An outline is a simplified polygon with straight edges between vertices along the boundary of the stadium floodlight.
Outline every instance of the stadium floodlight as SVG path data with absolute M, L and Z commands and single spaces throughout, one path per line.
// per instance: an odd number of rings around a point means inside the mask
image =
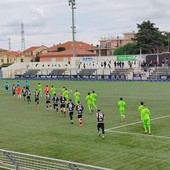
M 75 25 L 74 10 L 76 9 L 76 5 L 75 0 L 68 0 L 68 3 L 70 7 L 71 5 L 72 13 L 72 28 L 71 26 L 72 30 L 72 39 L 73 47 L 72 45 L 73 49 L 73 58 L 77 57 L 76 56 L 76 46 L 75 42 L 76 44 L 75 39 L 75 32 L 76 34 L 75 29 L 76 28 Z

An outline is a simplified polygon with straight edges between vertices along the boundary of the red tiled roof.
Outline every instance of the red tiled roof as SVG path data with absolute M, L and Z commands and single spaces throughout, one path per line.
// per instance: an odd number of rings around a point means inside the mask
M 23 51 L 25 52 L 32 52 L 37 49 L 43 47 L 41 46 L 33 46 L 25 50 Z M 46 47 L 45 45 L 44 47 Z
M 17 56 L 21 56 L 22 55 L 26 57 L 33 57 L 31 55 L 18 51 L 6 51 L 8 52 L 4 52 L 8 55 Z
M 3 52 L 7 51 L 7 50 L 0 48 L 0 52 Z
M 73 51 L 72 50 L 72 49 L 68 50 L 67 50 L 59 52 L 51 52 L 45 53 L 39 56 L 42 57 L 50 57 L 65 56 L 72 56 Z M 85 50 L 77 49 L 76 52 L 76 56 L 96 56 L 96 54 L 92 52 Z
M 63 47 L 67 50 L 73 49 L 72 48 L 72 41 L 67 41 L 69 42 L 66 42 L 62 44 L 55 45 L 49 48 L 48 47 L 48 51 L 56 51 L 59 47 Z M 93 48 L 95 48 L 95 46 L 79 41 L 76 41 L 75 45 L 76 43 L 76 49 L 84 49 L 89 50 Z

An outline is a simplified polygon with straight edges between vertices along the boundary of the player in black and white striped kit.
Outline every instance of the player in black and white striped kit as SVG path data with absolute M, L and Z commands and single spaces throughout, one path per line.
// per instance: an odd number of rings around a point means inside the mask
M 34 94 L 35 98 L 35 102 L 38 107 L 39 105 L 39 93 L 37 89 L 36 89 Z
M 58 111 L 58 103 L 59 99 L 56 94 L 54 94 L 53 98 L 52 101 L 53 99 L 53 103 L 54 111 L 55 109 L 57 113 Z
M 80 102 L 81 101 L 78 101 L 78 105 L 76 106 L 77 114 L 77 119 L 78 117 L 80 127 L 84 126 L 83 125 L 83 117 L 82 119 L 84 107 Z
M 96 113 L 97 123 L 97 128 L 99 136 L 100 138 L 101 134 L 100 129 L 102 130 L 102 137 L 104 140 L 104 133 L 105 135 L 104 126 L 104 113 L 103 113 L 99 110 L 98 109 Z
M 66 99 L 61 93 L 60 98 L 60 109 L 63 114 L 64 112 L 64 116 L 66 116 Z
M 52 110 L 51 101 L 51 94 L 50 96 L 49 92 L 47 92 L 45 97 L 46 99 L 46 107 L 48 111 L 49 109 Z
M 69 101 L 67 104 L 68 111 L 71 123 L 72 125 L 73 123 L 73 116 L 75 105 L 70 98 Z

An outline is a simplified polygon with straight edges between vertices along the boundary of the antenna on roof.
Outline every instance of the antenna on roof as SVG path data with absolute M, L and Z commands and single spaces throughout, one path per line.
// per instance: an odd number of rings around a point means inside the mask
M 8 50 L 11 51 L 11 39 L 9 37 L 8 42 Z
M 24 25 L 22 21 L 21 26 L 21 51 L 22 53 L 25 49 L 25 42 L 24 29 Z

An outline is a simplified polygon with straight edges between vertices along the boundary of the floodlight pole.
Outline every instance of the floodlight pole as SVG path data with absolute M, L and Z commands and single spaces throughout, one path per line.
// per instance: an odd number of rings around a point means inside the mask
M 72 43 L 73 47 L 72 45 L 73 55 L 73 59 L 75 62 L 76 52 L 76 46 L 75 35 L 76 31 L 75 33 L 75 27 L 76 29 L 75 23 L 74 10 L 76 9 L 76 5 L 75 0 L 68 0 L 69 6 L 71 6 L 72 12 L 72 28 L 71 26 L 72 30 Z

